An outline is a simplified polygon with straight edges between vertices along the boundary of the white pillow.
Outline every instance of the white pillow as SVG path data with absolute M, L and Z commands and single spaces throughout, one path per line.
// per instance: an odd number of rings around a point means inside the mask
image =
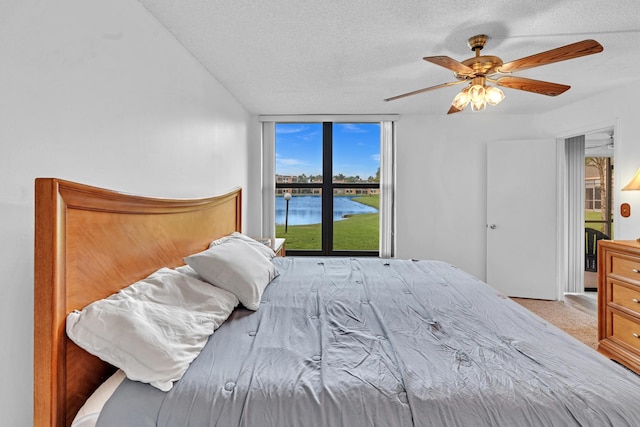
M 275 266 L 260 253 L 250 244 L 241 239 L 229 239 L 225 241 L 215 245 L 204 251 L 190 256 L 184 259 L 186 263 L 194 269 L 203 279 L 212 284 L 235 294 L 243 305 L 250 310 L 257 310 L 265 288 L 279 273 Z
M 129 379 L 148 383 L 164 392 L 170 390 L 174 382 L 181 378 L 189 365 L 201 351 L 210 336 L 227 318 L 239 302 L 235 295 L 189 276 L 167 268 L 162 268 L 144 279 L 105 299 L 94 302 L 80 311 L 74 311 L 67 316 L 66 328 L 67 334 L 78 346 L 123 370 Z
M 175 271 L 188 275 L 202 281 L 206 282 L 195 270 L 188 265 L 183 265 L 175 268 Z
M 269 260 L 275 257 L 275 252 L 268 246 L 254 239 L 239 232 L 233 232 L 233 233 L 211 242 L 209 247 L 211 247 L 222 244 L 230 240 L 234 239 L 238 239 L 244 241 L 266 257 Z

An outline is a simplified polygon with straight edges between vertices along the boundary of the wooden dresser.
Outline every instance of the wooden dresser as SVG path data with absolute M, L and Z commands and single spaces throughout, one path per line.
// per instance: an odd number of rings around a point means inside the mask
M 636 241 L 615 241 L 599 240 L 598 245 L 598 326 L 599 352 L 640 374 L 640 244 Z

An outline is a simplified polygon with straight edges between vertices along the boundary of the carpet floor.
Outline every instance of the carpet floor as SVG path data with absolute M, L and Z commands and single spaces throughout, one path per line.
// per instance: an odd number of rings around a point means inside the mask
M 597 318 L 584 313 L 577 309 L 566 304 L 562 301 L 551 301 L 530 299 L 512 298 L 516 302 L 520 304 L 529 310 L 591 347 L 597 350 L 598 341 Z

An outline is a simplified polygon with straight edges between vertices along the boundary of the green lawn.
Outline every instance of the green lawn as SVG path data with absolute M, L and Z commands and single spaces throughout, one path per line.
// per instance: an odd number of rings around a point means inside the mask
M 353 215 L 346 219 L 334 222 L 334 250 L 379 250 L 379 213 Z M 286 238 L 286 244 L 287 250 L 321 250 L 321 225 L 317 224 L 289 226 L 286 234 L 284 225 L 276 225 L 276 237 Z M 370 195 L 354 198 L 353 200 L 379 209 L 379 195 Z
M 379 210 L 380 200 L 380 196 L 381 195 L 378 194 L 374 195 L 369 195 L 358 197 L 354 197 L 352 200 L 356 201 L 363 204 L 373 207 Z

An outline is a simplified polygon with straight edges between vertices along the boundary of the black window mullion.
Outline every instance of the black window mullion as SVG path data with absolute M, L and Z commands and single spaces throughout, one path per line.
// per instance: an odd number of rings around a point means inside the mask
M 326 256 L 331 254 L 333 247 L 333 192 L 332 183 L 333 179 L 332 160 L 332 122 L 323 122 L 323 159 L 322 212 L 322 254 Z

